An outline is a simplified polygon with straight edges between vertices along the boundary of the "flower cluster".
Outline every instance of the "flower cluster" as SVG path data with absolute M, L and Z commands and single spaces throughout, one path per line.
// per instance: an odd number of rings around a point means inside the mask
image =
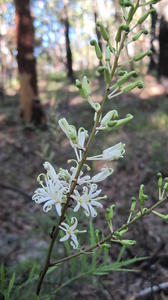
M 83 153 L 85 150 L 85 143 L 88 136 L 87 131 L 83 127 L 76 130 L 75 126 L 69 124 L 65 118 L 59 120 L 59 125 L 68 138 L 72 147 L 76 155 L 76 160 L 71 160 L 75 162 L 75 166 L 70 167 L 70 169 L 61 169 L 57 172 L 49 162 L 45 162 L 43 165 L 46 172 L 39 175 L 37 179 L 41 187 L 36 189 L 32 198 L 37 204 L 43 204 L 43 211 L 47 212 L 54 207 L 58 216 L 61 216 L 63 207 L 68 200 L 70 190 L 73 182 L 77 181 L 71 197 L 73 201 L 73 212 L 76 213 L 81 208 L 83 209 L 84 213 L 87 217 L 96 217 L 97 213 L 96 208 L 102 208 L 103 206 L 100 200 L 105 199 L 107 196 L 101 196 L 101 189 L 98 188 L 98 183 L 104 180 L 113 173 L 113 169 L 106 167 L 101 169 L 100 172 L 92 177 L 87 174 L 85 176 L 82 170 L 76 180 L 76 175 L 79 164 L 82 159 Z M 109 148 L 104 150 L 101 154 L 91 157 L 87 157 L 87 160 L 101 160 L 106 161 L 118 159 L 124 155 L 124 144 L 118 142 L 118 144 Z M 78 242 L 76 234 L 81 232 L 76 229 L 78 221 L 75 217 L 71 217 L 71 226 L 63 222 L 61 224 L 59 228 L 65 232 L 65 236 L 60 239 L 61 243 L 69 239 L 72 241 L 70 243 L 74 249 L 78 247 Z M 101 125 L 104 124 L 104 119 Z M 86 170 L 89 170 L 88 165 Z

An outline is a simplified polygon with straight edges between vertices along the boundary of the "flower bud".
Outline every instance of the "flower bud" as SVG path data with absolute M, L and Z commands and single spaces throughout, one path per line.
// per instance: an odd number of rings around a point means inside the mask
M 119 87 L 127 81 L 132 77 L 137 77 L 137 73 L 134 71 L 132 71 L 128 73 L 121 77 L 117 82 L 117 84 Z
M 152 55 L 152 51 L 150 50 L 143 52 L 138 54 L 133 57 L 133 61 L 137 62 L 138 61 L 142 59 L 146 56 L 151 56 Z
M 132 2 L 131 4 L 130 0 L 120 0 L 119 3 L 119 5 L 123 7 L 127 7 L 132 6 Z
M 121 25 L 120 25 L 117 32 L 116 37 L 115 39 L 117 43 L 120 42 L 121 38 L 121 34 L 123 30 L 124 31 L 128 33 L 129 31 L 130 30 L 128 25 L 123 24 Z
M 168 182 L 165 183 L 163 188 L 164 192 L 168 192 Z
M 71 125 L 69 125 L 69 124 L 65 118 L 63 118 L 58 121 L 60 127 L 69 139 L 73 142 L 77 142 L 77 134 L 75 126 Z
M 87 77 L 88 76 L 84 76 L 82 80 L 82 90 L 84 98 L 88 98 L 88 97 L 91 93 L 90 86 L 89 85 L 89 81 Z
M 159 171 L 157 175 L 158 177 L 158 187 L 161 188 L 162 188 L 163 180 L 162 175 Z
M 130 84 L 124 88 L 123 87 L 123 92 L 127 93 L 134 89 L 134 88 L 138 87 L 140 89 L 144 88 L 143 87 L 143 82 L 140 80 L 139 80 L 135 82 Z
M 144 201 L 147 201 L 148 200 L 148 196 L 144 194 L 144 186 L 142 183 L 140 186 L 139 193 L 139 197 L 141 212 L 144 206 Z
M 101 126 L 107 126 L 107 125 L 110 120 L 118 118 L 118 112 L 116 110 L 112 110 L 110 111 L 102 118 L 101 122 Z
M 157 11 L 153 8 L 152 8 L 147 12 L 138 20 L 137 24 L 139 24 L 139 25 L 143 23 L 149 15 Z
M 106 47 L 105 58 L 106 62 L 110 62 L 111 56 L 111 52 L 109 46 Z
M 134 246 L 136 243 L 136 241 L 134 240 L 121 240 L 120 243 L 124 246 Z
M 104 79 L 106 83 L 106 84 L 110 84 L 111 82 L 111 75 L 110 70 L 106 67 L 105 66 L 104 73 Z
M 118 120 L 113 121 L 109 121 L 107 125 L 109 126 L 107 127 L 114 127 L 115 126 L 116 127 L 121 126 L 125 124 L 131 120 L 133 119 L 133 115 L 129 114 L 127 114 L 125 118 Z
M 104 243 L 103 246 L 103 248 L 110 249 L 111 247 L 111 245 L 107 243 Z
M 140 32 L 133 36 L 132 41 L 137 41 L 141 36 L 143 34 L 147 35 L 148 33 L 148 31 L 146 29 L 142 29 Z
M 128 227 L 125 228 L 125 229 L 118 231 L 115 232 L 115 238 L 119 239 L 128 231 Z
M 127 20 L 128 22 L 129 23 L 130 23 L 133 17 L 135 10 L 134 6 L 132 5 L 129 11 Z
M 90 46 L 91 45 L 95 47 L 95 51 L 98 59 L 101 60 L 102 58 L 102 53 L 100 48 L 96 40 L 92 39 L 90 42 Z
M 133 196 L 131 200 L 132 200 L 130 211 L 130 213 L 133 213 L 135 209 L 136 205 L 136 198 L 134 197 Z
M 106 211 L 105 215 L 107 222 L 113 221 L 112 220 L 113 218 L 115 205 L 113 204 L 109 207 L 111 208 L 107 208 Z
M 103 66 L 99 66 L 97 69 L 98 72 L 100 73 L 104 72 L 105 67 Z
M 102 35 L 103 39 L 108 42 L 109 40 L 109 35 L 102 22 L 98 21 L 97 23 L 97 27 L 99 27 Z
M 82 86 L 82 85 L 79 79 L 76 79 L 76 86 L 79 90 Z
M 118 75 L 118 76 L 122 76 L 128 73 L 127 72 L 126 70 L 119 70 Z

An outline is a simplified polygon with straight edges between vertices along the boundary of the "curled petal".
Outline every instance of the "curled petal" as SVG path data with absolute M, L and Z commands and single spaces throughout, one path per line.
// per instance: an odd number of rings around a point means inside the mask
M 74 208 L 73 211 L 76 212 L 79 210 L 80 206 L 80 202 L 77 202 L 77 204 Z
M 90 211 L 91 217 L 93 217 L 93 218 L 97 216 L 97 213 L 95 209 L 89 204 L 88 204 Z
M 70 235 L 68 234 L 67 234 L 59 240 L 61 241 L 59 242 L 63 242 L 69 239 Z
M 73 249 L 76 249 L 78 246 L 78 242 L 77 238 L 75 234 L 72 234 L 71 237 L 72 240 L 70 244 L 72 245 Z
M 56 204 L 55 203 L 55 201 L 53 200 L 49 200 L 51 201 L 47 201 L 43 206 L 43 211 L 46 212 L 47 212 L 52 209 L 52 205 Z
M 76 217 L 72 217 L 71 220 L 71 225 L 72 223 L 71 230 L 74 231 L 76 229 L 78 222 Z
M 62 208 L 60 203 L 58 203 L 55 205 L 56 209 L 56 210 L 59 216 L 61 216 L 61 212 Z

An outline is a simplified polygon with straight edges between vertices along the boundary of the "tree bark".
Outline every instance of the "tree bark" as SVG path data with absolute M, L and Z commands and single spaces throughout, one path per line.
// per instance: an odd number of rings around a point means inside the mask
M 73 69 L 72 65 L 73 63 L 71 47 L 69 35 L 69 31 L 70 27 L 68 15 L 68 8 L 67 3 L 69 2 L 64 0 L 63 3 L 64 3 L 63 14 L 63 21 L 65 33 L 65 37 L 66 51 L 66 58 L 67 72 L 67 76 L 72 82 L 74 79 Z
M 17 53 L 18 73 L 19 71 L 20 88 L 20 99 L 21 115 L 25 122 L 32 122 L 36 124 L 36 125 L 44 123 L 45 121 L 44 113 L 40 104 L 38 97 L 37 75 L 36 68 L 36 59 L 34 56 L 34 47 L 35 43 L 34 32 L 33 19 L 31 15 L 30 8 L 30 0 L 15 0 L 15 10 L 16 32 Z
M 158 74 L 159 77 L 163 76 L 168 77 L 168 38 L 167 40 L 168 34 L 168 21 L 165 20 L 164 16 L 162 16 L 160 22 L 159 42 L 159 46 L 160 50 L 159 55 Z
M 158 52 L 154 45 L 154 41 L 158 40 L 157 39 L 156 32 L 156 26 L 158 18 L 158 16 L 157 12 L 153 12 L 155 13 L 152 13 L 151 18 L 151 23 L 150 40 L 150 44 L 151 44 L 150 48 L 152 52 L 152 54 L 150 58 L 149 69 L 148 71 L 150 72 L 154 70 L 157 70 L 158 60 Z

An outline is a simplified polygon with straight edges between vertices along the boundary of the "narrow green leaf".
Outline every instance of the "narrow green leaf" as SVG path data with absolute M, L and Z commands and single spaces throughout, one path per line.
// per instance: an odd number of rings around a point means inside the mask
M 5 286 L 5 274 L 4 263 L 1 264 L 0 272 L 0 276 L 1 280 L 0 287 L 2 293 L 3 293 Z
M 121 262 L 120 261 L 125 251 L 126 247 L 124 244 L 121 248 L 120 252 L 117 259 L 117 262 Z
M 12 289 L 14 284 L 15 278 L 15 274 L 14 272 L 10 280 L 7 293 L 7 299 L 5 300 L 8 300 Z
M 37 267 L 37 262 L 34 262 L 32 267 L 29 273 L 28 280 L 32 280 L 34 274 Z

